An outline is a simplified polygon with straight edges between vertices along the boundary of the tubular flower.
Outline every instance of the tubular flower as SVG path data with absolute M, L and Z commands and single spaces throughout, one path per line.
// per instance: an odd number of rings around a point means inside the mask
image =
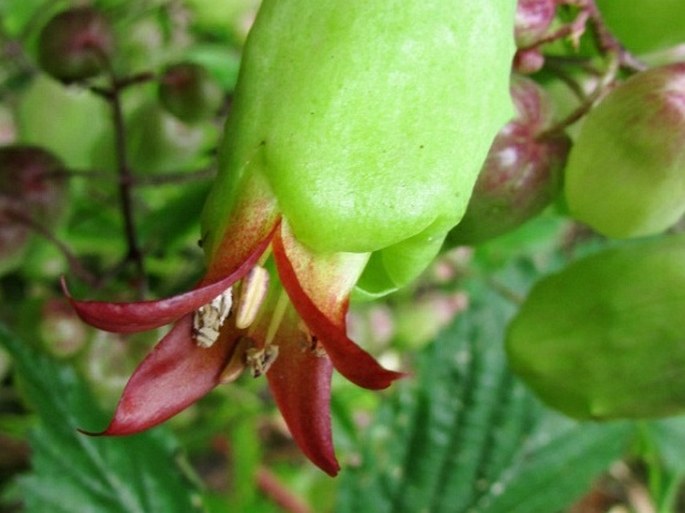
M 265 374 L 275 400 L 296 442 L 314 463 L 333 476 L 339 469 L 333 449 L 329 410 L 331 373 L 334 368 L 353 383 L 369 389 L 384 389 L 403 374 L 385 369 L 346 335 L 345 316 L 353 289 L 368 297 L 387 293 L 412 279 L 433 259 L 449 230 L 460 220 L 491 141 L 512 113 L 508 90 L 509 69 L 514 49 L 512 31 L 515 0 L 432 0 L 428 2 L 373 0 L 342 2 L 313 2 L 309 0 L 264 0 L 245 47 L 240 75 L 221 150 L 218 175 L 202 215 L 202 238 L 208 271 L 194 290 L 165 300 L 121 303 L 70 300 L 83 320 L 106 331 L 133 332 L 176 324 L 135 371 L 104 434 L 128 434 L 156 425 L 184 409 L 220 383 L 231 381 L 246 367 L 254 376 Z
M 319 258 L 296 241 L 285 222 L 265 203 L 259 217 L 263 224 L 256 226 L 247 220 L 223 242 L 228 249 L 210 270 L 197 288 L 181 295 L 161 300 L 121 303 L 70 300 L 83 321 L 103 330 L 126 333 L 153 329 L 175 321 L 174 326 L 140 365 L 127 384 L 110 425 L 102 434 L 109 435 L 133 434 L 161 423 L 193 403 L 219 384 L 234 381 L 246 367 L 255 377 L 265 373 L 274 398 L 295 440 L 310 459 L 329 474 L 335 475 L 339 469 L 333 450 L 329 412 L 330 384 L 333 367 L 357 385 L 371 389 L 384 389 L 403 374 L 384 369 L 368 354 L 346 336 L 345 319 L 349 294 L 367 259 L 365 254 L 341 253 Z M 274 265 L 280 284 L 258 262 L 271 250 Z M 237 217 L 254 215 L 256 211 L 247 203 Z

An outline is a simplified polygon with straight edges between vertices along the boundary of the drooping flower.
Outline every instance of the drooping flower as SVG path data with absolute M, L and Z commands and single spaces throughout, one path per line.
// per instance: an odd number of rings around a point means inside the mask
M 333 449 L 329 409 L 331 375 L 334 368 L 355 384 L 370 389 L 384 389 L 403 374 L 383 368 L 346 335 L 345 316 L 353 288 L 368 297 L 388 293 L 415 277 L 436 255 L 448 230 L 459 221 L 492 138 L 512 113 L 507 82 L 514 48 L 512 33 L 515 0 L 432 0 L 428 2 L 373 0 L 346 2 L 313 2 L 309 0 L 264 0 L 246 45 L 241 71 L 221 150 L 219 173 L 202 215 L 202 238 L 207 264 L 206 275 L 194 290 L 168 299 L 123 304 L 70 300 L 84 321 L 108 331 L 133 332 L 176 323 L 131 377 L 106 434 L 128 434 L 156 425 L 184 409 L 220 383 L 233 380 L 242 368 L 249 367 L 254 375 L 265 374 L 274 397 L 296 442 L 313 462 L 333 476 L 339 469 Z
M 296 241 L 284 220 L 267 207 L 260 213 L 261 227 L 246 221 L 223 242 L 232 251 L 224 253 L 195 290 L 168 299 L 125 303 L 69 300 L 82 319 L 93 326 L 113 332 L 128 333 L 152 329 L 173 322 L 174 326 L 140 365 L 125 388 L 113 419 L 102 435 L 132 434 L 159 424 L 189 406 L 216 386 L 234 380 L 246 366 L 256 376 L 265 374 L 274 398 L 295 440 L 310 459 L 329 474 L 335 475 L 339 468 L 333 450 L 329 412 L 330 384 L 333 367 L 357 385 L 371 389 L 384 389 L 403 374 L 384 369 L 367 353 L 346 336 L 345 319 L 349 294 L 367 259 L 367 255 L 348 253 L 317 257 Z M 217 329 L 214 341 L 212 331 L 202 332 L 202 318 L 212 311 L 214 322 L 219 316 L 212 301 L 226 296 L 232 285 L 235 290 L 225 319 Z M 271 285 L 263 296 L 265 269 L 257 263 L 270 249 L 276 273 L 270 277 Z M 245 201 L 245 217 L 255 214 L 251 203 Z

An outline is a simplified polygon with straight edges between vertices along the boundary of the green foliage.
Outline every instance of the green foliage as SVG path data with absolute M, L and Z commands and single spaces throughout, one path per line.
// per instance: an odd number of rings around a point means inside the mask
M 23 394 L 37 415 L 37 423 L 31 432 L 30 441 L 33 452 L 31 473 L 19 479 L 19 488 L 26 503 L 26 513 L 63 512 L 111 513 L 188 512 L 196 510 L 193 499 L 194 491 L 182 477 L 174 460 L 178 454 L 178 448 L 167 432 L 156 431 L 128 438 L 98 438 L 79 433 L 76 429 L 91 426 L 101 426 L 106 419 L 85 384 L 69 365 L 58 363 L 35 351 L 4 328 L 0 328 L 0 342 L 12 355 Z
M 376 422 L 360 438 L 360 465 L 342 476 L 338 513 L 369 511 L 384 513 L 420 512 L 547 513 L 563 508 L 580 495 L 609 464 L 623 453 L 631 432 L 630 424 L 618 423 L 602 425 L 573 423 L 545 410 L 509 371 L 502 345 L 505 326 L 514 308 L 511 303 L 489 290 L 481 290 L 469 309 L 458 317 L 453 325 L 422 353 L 414 384 L 403 387 L 381 406 Z

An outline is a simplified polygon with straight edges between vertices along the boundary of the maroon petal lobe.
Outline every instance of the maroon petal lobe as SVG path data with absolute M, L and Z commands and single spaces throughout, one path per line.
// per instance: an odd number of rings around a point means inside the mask
M 286 256 L 291 265 L 299 283 L 305 293 L 317 307 L 324 314 L 335 324 L 341 327 L 345 327 L 345 318 L 348 307 L 349 296 L 365 267 L 369 257 L 369 253 L 333 253 L 322 255 L 316 255 L 298 241 L 291 232 L 287 222 L 283 221 L 281 225 L 281 239 Z
M 304 454 L 315 464 L 331 476 L 335 476 L 340 468 L 335 456 L 332 438 L 330 412 L 330 385 L 333 366 L 328 358 L 317 355 L 309 346 L 304 333 L 298 329 L 298 317 L 290 306 L 275 338 L 279 348 L 279 356 L 266 374 L 272 394 L 294 439 Z
M 204 280 L 215 281 L 230 273 L 252 254 L 252 249 L 265 240 L 270 240 L 280 221 L 280 216 L 276 199 L 271 191 L 267 182 L 260 174 L 254 173 L 247 178 L 240 188 L 240 195 L 229 215 L 222 217 L 210 208 L 203 211 L 203 224 L 212 224 L 212 229 L 203 234 L 203 244 L 209 266 Z M 223 202 L 229 201 L 219 194 Z M 216 204 L 211 199 L 207 203 Z
M 386 388 L 395 380 L 401 378 L 405 374 L 388 370 L 379 365 L 374 358 L 346 336 L 344 320 L 338 323 L 336 310 L 328 315 L 320 310 L 303 288 L 286 251 L 280 229 L 274 236 L 272 246 L 275 261 L 281 281 L 299 315 L 324 348 L 336 369 L 348 379 L 359 386 L 370 389 L 381 389 Z M 312 257 L 308 265 L 308 269 L 316 265 L 316 257 Z M 335 289 L 337 283 L 329 283 L 330 289 Z M 301 252 L 306 251 L 300 247 Z
M 191 333 L 192 315 L 187 315 L 177 322 L 170 332 L 159 342 L 138 367 L 128 382 L 119 402 L 113 419 L 105 431 L 97 434 L 106 435 L 124 435 L 133 434 L 155 426 L 175 415 L 195 402 L 219 384 L 219 378 L 235 347 L 236 336 L 228 329 L 224 329 L 216 343 L 209 348 L 199 348 L 192 339 Z
M 62 288 L 74 309 L 83 321 L 97 328 L 107 331 L 121 333 L 130 333 L 150 330 L 170 323 L 208 303 L 247 274 L 267 248 L 271 238 L 270 234 L 252 247 L 249 255 L 230 273 L 217 280 L 208 283 L 205 277 L 201 285 L 191 291 L 168 298 L 157 300 L 120 303 L 115 302 L 83 301 L 73 299 L 68 290 L 66 280 L 62 277 Z M 270 226 L 270 232 L 275 228 Z

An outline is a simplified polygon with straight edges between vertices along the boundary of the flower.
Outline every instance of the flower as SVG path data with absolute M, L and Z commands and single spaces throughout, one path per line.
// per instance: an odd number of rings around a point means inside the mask
M 512 114 L 508 84 L 514 48 L 512 30 L 515 0 L 468 1 L 406 2 L 390 8 L 386 1 L 330 2 L 263 0 L 246 44 L 220 153 L 219 172 L 203 212 L 202 237 L 208 272 L 194 290 L 169 299 L 122 304 L 71 300 L 76 311 L 89 324 L 112 331 L 131 332 L 176 324 L 132 375 L 105 435 L 132 433 L 166 420 L 248 365 L 255 375 L 265 373 L 276 402 L 296 442 L 312 461 L 333 476 L 339 469 L 333 450 L 329 412 L 330 382 L 333 367 L 355 384 L 370 389 L 384 389 L 403 374 L 385 369 L 346 336 L 345 316 L 353 287 L 370 297 L 383 295 L 413 280 L 435 258 L 449 230 L 461 219 L 492 138 Z
M 339 470 L 333 447 L 329 409 L 331 376 L 333 367 L 355 384 L 370 389 L 384 389 L 403 374 L 384 369 L 367 353 L 346 336 L 345 316 L 350 292 L 368 259 L 368 254 L 344 253 L 317 255 L 298 242 L 268 196 L 256 180 L 243 196 L 230 225 L 239 229 L 227 232 L 204 277 L 195 289 L 167 299 L 122 303 L 77 300 L 71 297 L 63 280 L 64 289 L 78 315 L 88 324 L 107 331 L 129 333 L 153 329 L 173 322 L 174 326 L 137 368 L 125 388 L 111 422 L 101 435 L 128 435 L 155 426 L 183 410 L 218 385 L 236 379 L 244 367 L 250 367 L 254 376 L 265 374 L 273 396 L 295 440 L 308 458 L 332 476 Z M 228 298 L 232 287 L 239 292 L 224 301 L 234 303 L 221 322 L 217 299 Z M 203 312 L 210 312 L 208 322 L 219 328 L 213 341 L 211 332 L 201 333 Z M 271 274 L 258 262 L 270 264 L 269 253 L 273 255 Z M 271 275 L 271 285 L 265 294 L 264 277 Z

